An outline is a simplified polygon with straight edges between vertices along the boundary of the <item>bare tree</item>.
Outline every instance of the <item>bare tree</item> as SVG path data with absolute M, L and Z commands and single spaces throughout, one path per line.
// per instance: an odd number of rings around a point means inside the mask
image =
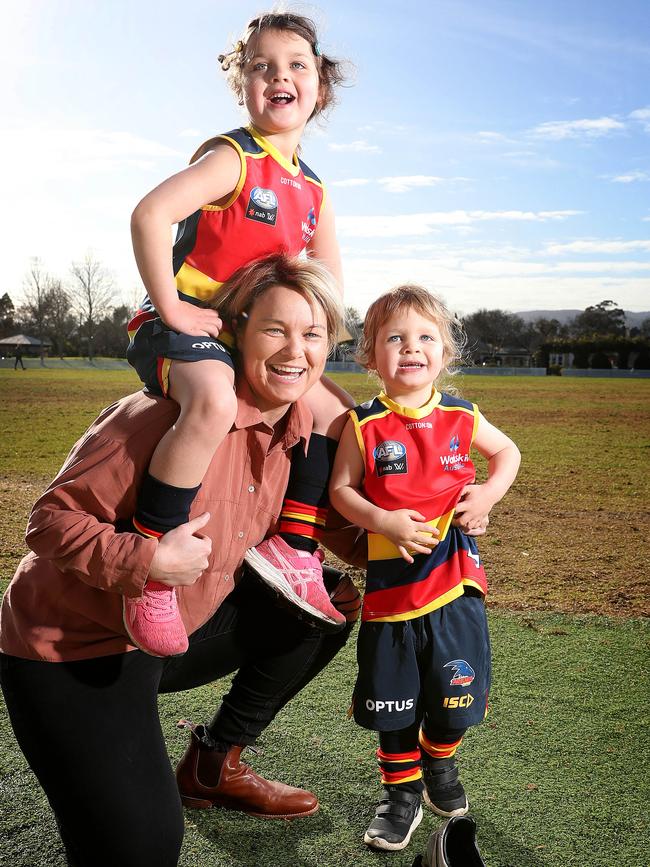
M 88 253 L 82 262 L 72 263 L 71 272 L 76 284 L 71 288 L 72 306 L 78 317 L 80 331 L 87 343 L 88 358 L 92 360 L 93 354 L 93 342 L 98 324 L 111 310 L 114 292 L 112 279 L 106 270 L 92 253 Z
M 71 311 L 71 302 L 69 293 L 60 280 L 53 280 L 48 294 L 49 306 L 49 332 L 57 354 L 62 358 L 64 354 L 66 340 L 69 339 L 75 328 L 75 321 Z
M 38 339 L 41 343 L 41 364 L 43 364 L 43 348 L 50 312 L 50 292 L 52 285 L 52 278 L 44 268 L 40 259 L 36 257 L 31 260 L 31 264 L 23 283 L 23 292 L 24 300 L 19 309 L 20 316 L 35 332 Z

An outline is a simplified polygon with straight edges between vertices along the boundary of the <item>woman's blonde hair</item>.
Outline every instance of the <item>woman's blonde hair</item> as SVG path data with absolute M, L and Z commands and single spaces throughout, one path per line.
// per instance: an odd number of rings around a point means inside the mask
M 311 47 L 319 77 L 320 93 L 319 100 L 309 120 L 328 110 L 336 101 L 335 88 L 343 83 L 347 76 L 344 68 L 346 64 L 323 53 L 319 42 L 315 23 L 308 17 L 292 13 L 270 11 L 250 20 L 241 38 L 234 45 L 231 51 L 218 56 L 221 67 L 227 74 L 227 81 L 241 106 L 244 102 L 244 68 L 250 57 L 255 38 L 265 31 L 270 30 L 292 33 L 304 39 Z
M 238 327 L 244 327 L 249 312 L 259 298 L 267 291 L 276 286 L 282 286 L 295 291 L 303 297 L 311 307 L 318 306 L 324 311 L 326 319 L 328 350 L 332 350 L 336 343 L 343 319 L 343 307 L 334 277 L 324 266 L 312 260 L 288 256 L 284 254 L 276 254 L 253 262 L 237 270 L 222 286 L 218 298 L 206 305 L 218 309 L 222 321 L 228 325 L 234 320 Z
M 451 375 L 462 360 L 462 356 L 466 343 L 466 336 L 461 324 L 451 313 L 441 300 L 423 287 L 415 284 L 405 284 L 394 288 L 374 301 L 369 308 L 365 318 L 362 335 L 356 355 L 357 362 L 368 369 L 375 362 L 375 344 L 378 333 L 383 324 L 395 314 L 412 309 L 434 322 L 439 328 L 443 343 L 443 367 L 440 375 Z

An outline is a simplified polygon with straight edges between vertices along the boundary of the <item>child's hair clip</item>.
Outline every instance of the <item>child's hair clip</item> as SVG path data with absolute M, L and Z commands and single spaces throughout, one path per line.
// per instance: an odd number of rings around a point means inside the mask
M 218 61 L 223 71 L 228 71 L 236 55 L 243 54 L 245 47 L 242 40 L 238 40 L 233 47 L 232 51 L 218 55 Z
M 321 55 L 321 49 L 320 44 L 317 40 L 313 46 L 313 51 L 315 56 L 320 57 Z

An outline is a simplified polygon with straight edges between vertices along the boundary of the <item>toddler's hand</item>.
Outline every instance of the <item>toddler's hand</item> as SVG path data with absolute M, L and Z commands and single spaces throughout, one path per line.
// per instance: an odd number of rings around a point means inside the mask
M 223 324 L 217 311 L 212 309 L 199 307 L 187 302 L 180 301 L 172 309 L 165 311 L 164 322 L 175 331 L 193 336 L 200 336 L 217 338 L 222 328 Z
M 455 510 L 455 517 L 458 521 L 458 525 L 465 532 L 476 530 L 485 526 L 485 520 L 494 504 L 494 500 L 484 485 L 473 484 L 464 487 Z
M 438 544 L 438 540 L 432 537 L 439 535 L 439 531 L 430 527 L 422 514 L 414 510 L 402 509 L 393 511 L 386 511 L 379 531 L 388 538 L 397 546 L 401 556 L 409 563 L 414 563 L 412 553 L 420 553 L 429 554 L 434 546 Z
M 467 526 L 461 514 L 461 516 L 453 518 L 452 525 L 460 529 L 465 535 L 472 536 L 481 536 L 486 534 L 489 523 L 489 516 L 485 515 L 479 523 L 471 528 Z

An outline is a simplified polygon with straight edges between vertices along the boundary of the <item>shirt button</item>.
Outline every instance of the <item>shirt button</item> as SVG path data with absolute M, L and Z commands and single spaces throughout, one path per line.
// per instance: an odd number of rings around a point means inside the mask
M 224 581 L 228 581 L 230 580 L 230 576 L 229 575 L 225 575 L 224 577 Z
M 244 533 L 240 531 L 238 534 L 238 538 L 240 538 L 240 539 L 244 537 Z
M 248 490 L 248 492 L 252 493 L 255 491 L 255 487 L 253 485 L 249 485 Z

